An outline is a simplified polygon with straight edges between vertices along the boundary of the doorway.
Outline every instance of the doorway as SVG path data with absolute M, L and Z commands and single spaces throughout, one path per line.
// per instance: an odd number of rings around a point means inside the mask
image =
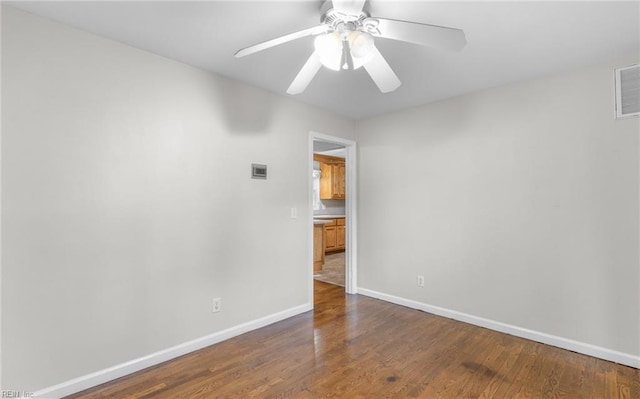
M 313 304 L 314 275 L 321 281 L 334 282 L 321 279 L 322 275 L 329 280 L 339 274 L 336 265 L 342 267 L 345 293 L 357 294 L 356 207 L 356 142 L 315 132 L 311 132 L 309 139 L 309 185 L 311 216 L 309 222 L 310 237 L 309 266 L 309 303 Z M 322 265 L 326 264 L 324 271 L 319 267 L 318 250 L 318 231 L 323 231 L 328 242 L 323 241 L 325 254 Z M 324 179 L 320 188 L 320 176 L 324 173 Z M 323 199 L 318 197 L 321 190 Z M 320 230 L 318 224 L 323 224 Z M 331 183 L 327 183 L 328 178 Z

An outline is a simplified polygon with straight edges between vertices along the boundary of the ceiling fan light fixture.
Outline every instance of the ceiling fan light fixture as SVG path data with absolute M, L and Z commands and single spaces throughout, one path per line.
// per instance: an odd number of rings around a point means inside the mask
M 366 32 L 360 31 L 351 31 L 348 37 L 352 56 L 356 58 L 362 58 L 366 57 L 372 53 L 374 43 L 374 39 L 372 35 Z
M 315 49 L 319 55 L 322 65 L 329 69 L 336 71 L 343 69 L 343 65 L 346 61 L 343 53 L 345 48 L 343 41 L 342 36 L 339 32 L 334 31 L 329 33 L 319 35 L 315 38 L 314 45 Z M 373 55 L 374 39 L 372 35 L 366 32 L 358 31 L 351 31 L 345 37 L 348 42 L 348 46 L 353 62 L 353 69 L 358 69 L 370 60 Z
M 314 41 L 314 47 L 320 58 L 322 65 L 332 70 L 339 71 L 341 68 L 341 62 L 343 49 L 342 40 L 340 34 L 336 32 L 332 32 L 330 33 L 322 34 L 317 36 Z
M 408 21 L 371 17 L 365 7 L 368 0 L 324 0 L 320 24 L 315 26 L 272 39 L 238 50 L 234 55 L 239 58 L 295 40 L 315 35 L 314 50 L 286 92 L 292 94 L 301 94 L 322 66 L 334 70 L 364 68 L 382 93 L 395 91 L 401 84 L 399 79 L 375 45 L 373 37 L 378 37 L 430 47 L 460 51 L 466 44 L 465 32 L 459 29 Z
M 358 69 L 368 62 L 373 57 L 374 39 L 372 35 L 366 32 L 360 31 L 351 31 L 348 37 L 353 63 L 353 70 Z

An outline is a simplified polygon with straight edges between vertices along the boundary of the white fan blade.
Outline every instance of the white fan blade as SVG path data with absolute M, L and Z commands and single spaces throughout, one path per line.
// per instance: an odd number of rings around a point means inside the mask
M 235 57 L 239 58 L 248 55 L 291 41 L 308 36 L 315 35 L 328 32 L 331 29 L 326 25 L 320 25 L 286 35 L 267 41 L 241 49 L 235 53 Z
M 459 29 L 404 21 L 379 18 L 369 18 L 364 21 L 370 20 L 373 22 L 377 21 L 377 28 L 379 32 L 370 32 L 375 36 L 441 49 L 450 50 L 461 50 L 466 44 L 465 32 Z
M 367 62 L 363 66 L 382 93 L 386 93 L 391 92 L 398 88 L 401 84 L 401 82 L 377 48 L 374 46 L 372 50 L 373 57 Z
M 332 0 L 333 7 L 336 12 L 346 15 L 356 16 L 361 13 L 365 3 L 365 0 Z
M 318 53 L 314 51 L 302 68 L 287 90 L 287 93 L 293 95 L 302 93 L 307 87 L 311 81 L 315 76 L 322 65 Z

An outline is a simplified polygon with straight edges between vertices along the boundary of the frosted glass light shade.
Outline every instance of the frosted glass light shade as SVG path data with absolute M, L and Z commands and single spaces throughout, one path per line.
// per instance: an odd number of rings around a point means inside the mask
M 374 40 L 373 36 L 368 33 L 360 31 L 354 31 L 350 33 L 348 38 L 353 61 L 354 69 L 358 69 L 368 62 L 373 57 Z
M 372 35 L 368 33 L 360 31 L 352 31 L 349 35 L 349 42 L 351 50 L 352 56 L 356 58 L 363 58 L 371 54 L 373 47 L 374 43 L 374 39 Z
M 342 55 L 342 40 L 339 33 L 335 32 L 330 32 L 332 33 L 323 34 L 316 37 L 314 42 L 314 46 L 320 58 L 321 63 L 328 68 L 336 71 L 340 70 L 340 63 Z

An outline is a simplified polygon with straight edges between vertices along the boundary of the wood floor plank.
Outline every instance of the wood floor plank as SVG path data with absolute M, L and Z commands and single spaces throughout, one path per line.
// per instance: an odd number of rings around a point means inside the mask
M 479 398 L 484 390 L 488 387 L 490 383 L 499 373 L 499 368 L 505 361 L 507 352 L 504 347 L 495 338 L 501 335 L 498 333 L 491 333 L 491 340 L 488 344 L 488 349 L 486 356 L 478 358 L 475 362 L 469 362 L 466 366 L 473 372 L 466 384 L 462 385 L 457 392 L 457 397 L 462 398 Z
M 505 379 L 503 379 L 493 395 L 499 398 L 511 398 L 521 391 L 528 381 L 527 376 L 536 363 L 543 345 L 531 342 L 527 344 L 523 350 L 514 362 L 512 367 L 508 372 Z
M 618 369 L 619 384 L 621 384 L 628 387 L 628 397 L 631 399 L 635 399 L 640 398 L 640 369 L 636 369 L 629 367 L 623 367 Z
M 599 360 L 601 367 L 600 369 L 604 375 L 605 382 L 604 393 L 605 397 L 612 398 L 619 398 L 619 387 L 617 386 L 616 373 L 613 369 L 612 365 L 608 362 L 602 361 L 604 360 Z
M 487 399 L 497 397 L 496 394 L 497 390 L 502 386 L 507 376 L 513 369 L 514 364 L 519 358 L 525 346 L 526 342 L 522 342 L 521 340 L 517 340 L 510 345 L 504 346 L 504 349 L 500 355 L 492 365 L 496 368 L 496 372 L 485 388 L 478 397 L 481 399 Z
M 596 363 L 597 359 L 592 357 L 585 356 L 587 360 L 585 362 L 584 367 L 580 369 L 579 397 L 587 398 L 594 397 L 594 385 L 596 377 Z
M 75 399 L 125 398 L 130 399 L 265 398 L 350 398 L 483 398 L 597 398 L 640 399 L 640 371 L 623 366 L 370 298 L 356 295 L 345 295 L 344 288 L 315 281 L 315 310 L 231 339 L 69 397 Z

